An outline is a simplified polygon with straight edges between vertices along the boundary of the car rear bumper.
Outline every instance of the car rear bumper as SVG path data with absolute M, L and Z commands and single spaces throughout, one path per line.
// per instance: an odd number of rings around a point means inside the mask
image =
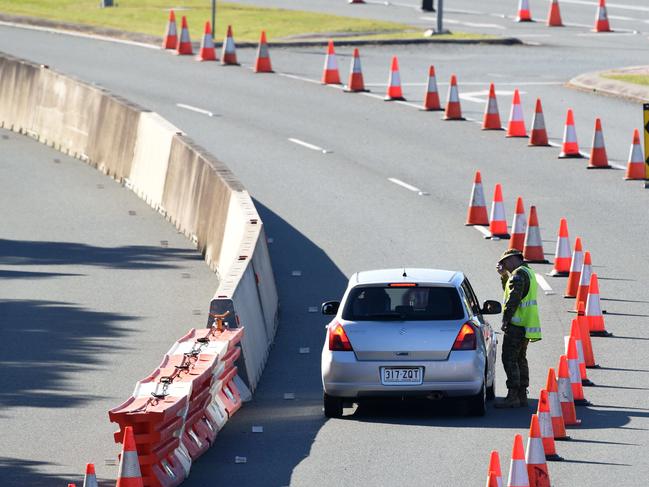
M 449 397 L 459 397 L 477 394 L 481 390 L 485 375 L 485 354 L 480 351 L 453 351 L 445 361 L 358 361 L 353 352 L 331 352 L 325 348 L 322 354 L 322 376 L 324 392 L 332 396 L 346 398 L 427 395 L 438 392 Z M 423 383 L 416 385 L 411 384 L 385 385 L 381 383 L 380 367 L 424 367 Z

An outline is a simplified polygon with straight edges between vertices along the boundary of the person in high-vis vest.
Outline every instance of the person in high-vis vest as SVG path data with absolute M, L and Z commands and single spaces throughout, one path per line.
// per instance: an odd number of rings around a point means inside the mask
M 495 404 L 495 408 L 509 408 L 524 407 L 528 406 L 527 395 L 527 389 L 529 385 L 529 372 L 526 354 L 529 341 L 541 341 L 542 335 L 537 299 L 537 284 L 534 271 L 525 264 L 520 250 L 511 249 L 504 252 L 497 265 L 497 270 L 500 274 L 504 292 L 504 303 L 501 329 L 504 333 L 502 348 L 502 359 L 507 378 L 506 384 L 508 391 L 507 397 Z

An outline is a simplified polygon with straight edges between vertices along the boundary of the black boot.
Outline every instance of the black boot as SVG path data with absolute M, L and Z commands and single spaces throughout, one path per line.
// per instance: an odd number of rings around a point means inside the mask
M 508 389 L 508 393 L 506 397 L 501 401 L 495 403 L 494 407 L 499 409 L 512 408 L 517 408 L 521 406 L 519 396 L 519 389 Z
M 527 388 L 525 387 L 521 387 L 518 389 L 518 393 L 519 403 L 520 403 L 519 407 L 527 407 L 528 405 Z

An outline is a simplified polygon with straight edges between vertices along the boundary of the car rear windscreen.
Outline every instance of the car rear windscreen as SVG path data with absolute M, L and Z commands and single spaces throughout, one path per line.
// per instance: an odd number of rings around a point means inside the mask
M 441 320 L 455 320 L 464 318 L 464 311 L 457 290 L 453 287 L 407 287 L 370 286 L 366 287 L 357 287 L 351 290 L 342 315 L 343 319 L 353 321 L 379 321 L 402 320 L 422 321 Z

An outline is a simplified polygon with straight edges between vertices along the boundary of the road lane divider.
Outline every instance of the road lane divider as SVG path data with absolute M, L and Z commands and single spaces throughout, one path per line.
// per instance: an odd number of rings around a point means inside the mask
M 532 205 L 529 212 L 530 216 L 528 223 L 524 244 L 523 254 L 525 262 L 532 263 L 548 263 L 548 261 L 545 257 L 540 230 L 536 206 Z
M 495 88 L 494 83 L 490 83 L 489 89 L 489 93 L 485 107 L 485 111 L 483 117 L 482 130 L 503 130 L 501 122 L 498 108 Z
M 592 146 L 589 158 L 587 169 L 608 169 L 612 167 L 609 163 L 606 151 L 603 132 L 600 118 L 596 118 Z
M 570 272 L 572 257 L 570 249 L 570 242 L 567 221 L 565 218 L 561 218 L 557 238 L 553 268 L 549 275 L 553 277 L 569 277 Z
M 386 101 L 406 101 L 403 95 L 401 85 L 401 79 L 399 69 L 398 60 L 397 56 L 393 56 L 392 58 L 390 70 L 389 79 L 386 95 L 384 99 Z
M 333 40 L 329 40 L 324 64 L 322 77 L 321 82 L 323 84 L 328 84 L 341 85 L 340 75 L 336 56 L 334 44 Z
M 522 197 L 517 197 L 517 198 L 514 216 L 512 221 L 511 230 L 511 237 L 508 249 L 516 249 L 523 253 L 525 237 L 527 229 L 527 220 L 524 208 Z
M 177 108 L 182 108 L 191 111 L 205 115 L 209 117 L 214 117 L 214 113 L 208 110 L 182 103 L 176 103 Z
M 460 121 L 465 120 L 462 116 L 461 105 L 458 90 L 457 82 L 457 78 L 455 74 L 451 74 L 446 107 L 444 114 L 444 120 L 455 120 Z
M 434 65 L 430 65 L 428 71 L 428 77 L 426 85 L 426 90 L 424 98 L 423 106 L 420 110 L 427 111 L 441 111 L 442 109 L 440 102 L 439 93 L 437 85 L 435 69 Z
M 545 295 L 551 295 L 555 294 L 555 293 L 550 285 L 540 273 L 536 273 L 536 279 L 538 284 L 542 289 L 543 290 Z
M 534 114 L 531 125 L 532 127 L 530 134 L 529 146 L 549 146 L 548 137 L 545 125 L 544 117 L 540 98 L 537 98 L 535 108 Z
M 510 239 L 511 237 L 508 231 L 506 216 L 501 183 L 496 183 L 494 190 L 489 222 L 489 229 L 490 235 L 486 238 Z
M 289 141 L 296 144 L 315 151 L 325 154 L 332 152 L 328 150 L 313 144 L 306 142 L 296 138 L 288 138 Z
M 260 39 L 258 47 L 254 66 L 253 71 L 256 73 L 273 73 L 271 61 L 266 37 L 266 33 L 263 29 L 260 35 Z
M 363 92 L 367 91 L 365 87 L 359 51 L 358 47 L 354 49 L 351 61 L 350 71 L 347 84 L 344 89 L 345 92 Z
M 489 222 L 484 193 L 481 173 L 478 169 L 475 173 L 470 198 L 465 225 L 470 226 L 476 226 L 477 230 L 485 229 L 481 227 L 489 226 Z
M 404 188 L 408 190 L 419 194 L 420 195 L 424 195 L 425 193 L 424 191 L 399 179 L 390 177 L 391 178 L 387 178 L 390 182 Z
M 199 49 L 199 53 L 195 60 L 202 61 L 217 61 L 218 59 L 216 52 L 212 35 L 212 29 L 211 25 L 209 21 L 206 21 L 204 28 L 204 32 L 201 41 Z
M 550 6 L 547 19 L 547 26 L 554 27 L 562 27 L 563 25 L 562 19 L 561 17 L 560 8 L 558 0 L 551 0 Z
M 233 35 L 233 30 L 231 25 L 228 25 L 227 28 L 225 39 L 222 45 L 221 61 L 221 65 L 229 65 L 238 66 L 239 64 L 237 59 L 235 42 Z
M 182 16 L 181 23 L 181 32 L 180 37 L 177 44 L 175 54 L 180 55 L 193 55 L 193 49 L 189 33 L 188 25 L 187 21 L 186 16 Z
M 167 24 L 163 38 L 162 48 L 165 49 L 172 50 L 176 48 L 178 42 L 177 29 L 175 14 L 174 10 L 170 8 L 169 15 Z

